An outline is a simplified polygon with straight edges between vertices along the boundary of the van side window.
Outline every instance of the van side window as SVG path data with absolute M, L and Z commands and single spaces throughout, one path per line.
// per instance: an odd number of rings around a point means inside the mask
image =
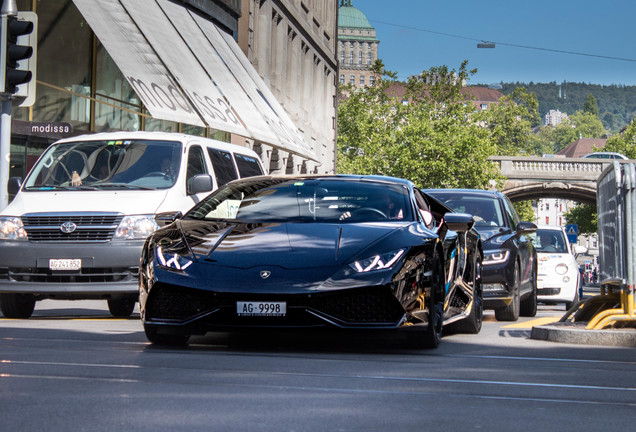
M 234 155 L 239 172 L 241 178 L 262 175 L 263 173 L 261 167 L 258 162 L 256 158 L 241 154 L 235 152 Z
M 190 182 L 195 175 L 207 173 L 207 169 L 204 158 L 203 152 L 200 146 L 192 146 L 189 151 L 188 156 L 187 167 L 187 171 L 186 186 L 190 185 Z
M 233 162 L 232 155 L 228 152 L 212 148 L 208 148 L 208 153 L 210 157 L 216 178 L 217 187 L 219 187 L 230 181 L 239 178 Z

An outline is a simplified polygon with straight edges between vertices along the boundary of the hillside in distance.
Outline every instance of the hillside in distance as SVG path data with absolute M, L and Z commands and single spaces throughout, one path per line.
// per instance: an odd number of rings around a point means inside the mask
M 501 83 L 501 92 L 508 95 L 517 87 L 523 87 L 536 95 L 539 105 L 539 112 L 543 121 L 546 113 L 552 109 L 561 111 L 570 115 L 583 108 L 585 100 L 589 94 L 593 94 L 597 101 L 599 109 L 599 116 L 606 129 L 611 132 L 618 132 L 636 116 L 636 86 L 612 85 L 604 85 L 568 82 L 558 83 L 554 82 L 548 83 Z

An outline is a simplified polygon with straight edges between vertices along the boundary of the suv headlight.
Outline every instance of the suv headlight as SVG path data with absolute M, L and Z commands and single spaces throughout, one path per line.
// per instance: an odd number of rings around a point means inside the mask
M 23 222 L 20 217 L 0 216 L 0 240 L 27 240 L 27 234 L 24 228 Z
M 349 264 L 352 269 L 360 273 L 388 269 L 394 266 L 395 264 L 404 253 L 405 249 L 401 249 L 377 255 L 361 260 L 359 260 Z
M 507 262 L 510 254 L 510 251 L 506 249 L 499 250 L 488 250 L 484 251 L 483 262 L 482 260 L 482 265 L 488 265 L 501 264 Z
M 136 216 L 125 216 L 120 223 L 113 238 L 130 240 L 135 239 L 145 239 L 156 230 L 160 228 L 155 221 L 155 215 L 138 215 Z

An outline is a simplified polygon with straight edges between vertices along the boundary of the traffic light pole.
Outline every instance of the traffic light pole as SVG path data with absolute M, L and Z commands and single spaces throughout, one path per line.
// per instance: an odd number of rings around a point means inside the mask
M 11 96 L 5 92 L 0 95 L 1 101 L 0 138 L 0 210 L 4 209 L 8 204 L 8 191 L 7 186 L 9 178 L 10 166 L 11 125 Z M 0 12 L 0 17 L 2 21 L 3 32 L 7 32 L 7 16 L 17 14 L 17 8 L 15 0 L 4 0 Z M 0 65 L 4 71 L 7 53 L 3 52 L 2 64 Z M 4 91 L 4 82 L 2 86 Z M 6 46 L 3 50 L 5 52 Z
M 7 186 L 9 178 L 10 164 L 11 123 L 11 99 L 2 97 L 1 105 L 0 134 L 0 210 L 4 209 L 8 204 L 8 193 Z

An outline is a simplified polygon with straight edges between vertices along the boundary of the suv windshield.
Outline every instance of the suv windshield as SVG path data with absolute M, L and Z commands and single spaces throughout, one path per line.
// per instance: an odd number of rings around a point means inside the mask
M 440 194 L 430 191 L 426 191 L 431 195 L 445 204 L 457 213 L 467 213 L 473 215 L 475 222 L 475 227 L 506 227 L 504 215 L 500 205 L 499 200 L 490 197 L 470 195 L 446 194 Z
M 412 221 L 413 217 L 407 189 L 401 186 L 382 183 L 319 179 L 301 180 L 277 179 L 260 180 L 256 181 L 246 181 L 227 185 L 209 196 L 185 215 L 197 219 L 217 219 L 262 222 L 308 222 L 331 223 L 351 223 L 381 221 Z
M 174 185 L 178 174 L 181 158 L 182 143 L 171 141 L 135 140 L 122 140 L 120 141 L 90 141 L 59 143 L 50 147 L 33 168 L 24 185 L 24 190 L 69 189 L 110 189 L 115 188 L 138 189 L 160 189 L 169 188 Z

